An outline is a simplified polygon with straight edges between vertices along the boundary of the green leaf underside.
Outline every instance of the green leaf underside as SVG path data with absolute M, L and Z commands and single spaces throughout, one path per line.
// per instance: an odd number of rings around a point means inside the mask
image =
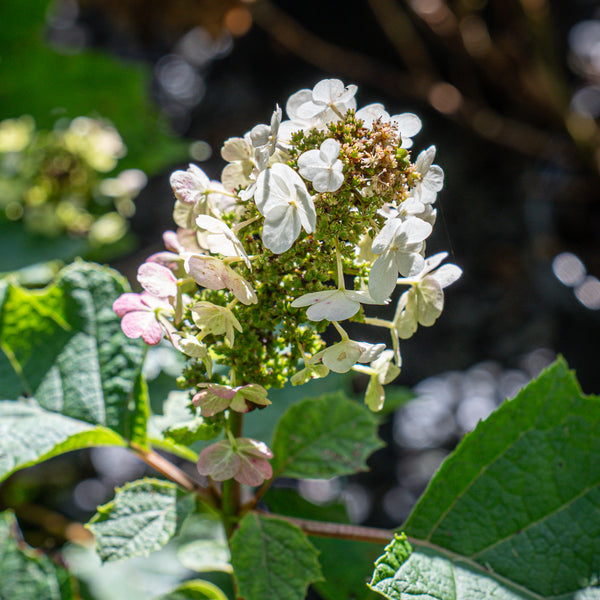
M 126 559 L 136 556 L 147 556 L 165 545 L 175 534 L 181 522 L 193 508 L 193 497 L 181 495 L 174 483 L 154 479 L 147 478 L 125 484 L 122 488 L 117 488 L 115 498 L 105 505 L 98 507 L 98 511 L 86 526 L 94 533 L 98 553 L 104 562 Z
M 184 583 L 171 592 L 155 600 L 228 600 L 225 594 L 216 586 L 211 582 L 200 580 L 192 580 Z
M 0 564 L 2 571 L 0 578 L 0 599 L 5 600 L 71 600 L 75 598 L 72 581 L 67 571 L 54 563 L 45 555 L 32 549 L 19 539 L 20 534 L 16 520 L 11 512 L 7 511 L 0 514 Z
M 264 600 L 268 598 L 276 598 L 280 600 L 303 600 L 309 584 L 322 578 L 317 557 L 318 553 L 299 528 L 281 519 L 250 513 L 243 518 L 231 541 L 232 562 L 240 596 L 247 600 Z
M 398 569 L 393 565 L 379 564 L 370 587 L 391 600 L 491 600 L 583 600 L 600 600 L 600 588 L 590 587 L 562 595 L 550 596 L 541 596 L 500 577 L 476 564 L 464 561 L 459 557 L 450 557 L 433 549 L 419 546 L 416 540 L 415 549 L 408 559 Z
M 141 341 L 128 339 L 120 330 L 120 320 L 112 310 L 112 303 L 120 294 L 128 290 L 127 282 L 116 272 L 104 267 L 79 262 L 62 270 L 55 283 L 44 290 L 28 291 L 10 283 L 0 283 L 0 397 L 15 400 L 22 396 L 34 396 L 41 406 L 51 411 L 91 424 L 111 428 L 125 438 L 144 444 L 148 402 L 140 379 L 141 365 L 145 349 Z
M 467 590 L 469 585 L 506 587 L 500 598 L 571 598 L 596 597 L 597 589 L 581 591 L 591 585 L 597 585 L 600 566 L 600 403 L 597 397 L 583 396 L 574 376 L 560 358 L 555 364 L 466 436 L 456 450 L 443 464 L 403 527 L 407 534 L 438 550 L 417 551 L 401 569 L 403 580 L 410 581 L 417 572 L 440 568 Z M 430 596 L 440 599 L 492 597 L 488 595 L 437 595 L 432 591 Z M 413 592 L 404 591 L 405 595 L 388 595 L 393 599 L 413 597 Z
M 275 476 L 283 476 L 297 478 L 327 478 L 347 474 L 366 469 L 366 460 L 371 453 L 383 445 L 376 432 L 377 421 L 370 411 L 362 405 L 349 401 L 341 394 L 331 394 L 312 399 L 308 399 L 290 407 L 279 422 L 273 438 L 272 449 L 274 453 L 272 464 Z
M 125 440 L 111 430 L 95 426 L 43 409 L 32 401 L 0 401 L 0 481 L 4 479 L 17 470 L 37 463 L 66 452 L 86 447 L 107 445 L 118 446 L 126 446 Z

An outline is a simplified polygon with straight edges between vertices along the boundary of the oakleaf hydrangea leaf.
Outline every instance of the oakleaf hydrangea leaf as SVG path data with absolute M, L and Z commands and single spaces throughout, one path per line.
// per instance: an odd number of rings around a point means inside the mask
M 147 556 L 165 545 L 175 534 L 182 521 L 193 509 L 194 503 L 192 496 L 182 494 L 174 483 L 148 478 L 125 484 L 122 488 L 117 488 L 115 497 L 111 502 L 99 507 L 97 512 L 87 525 L 95 537 L 98 553 L 104 562 L 126 559 L 136 556 Z
M 111 428 L 124 437 L 145 444 L 145 416 L 147 404 L 139 379 L 145 349 L 141 341 L 128 339 L 121 331 L 120 320 L 111 308 L 114 300 L 129 288 L 126 280 L 110 268 L 78 262 L 61 271 L 55 283 L 43 290 L 27 290 L 11 283 L 0 281 L 0 398 L 15 400 L 22 396 L 35 396 L 39 404 L 48 410 L 92 424 Z
M 321 572 L 317 557 L 318 553 L 299 528 L 283 520 L 251 513 L 244 517 L 231 541 L 232 562 L 240 596 L 247 600 L 263 600 L 267 598 L 276 598 L 280 600 L 303 600 L 309 584 L 321 578 Z
M 30 600 L 34 598 L 46 600 L 73 600 L 80 597 L 74 593 L 72 581 L 66 569 L 56 564 L 47 556 L 35 550 L 22 541 L 20 532 L 14 515 L 7 511 L 0 514 L 0 564 L 2 571 L 0 578 L 0 599 L 5 600 Z
M 370 411 L 362 405 L 349 401 L 341 394 L 331 394 L 312 399 L 308 399 L 290 407 L 280 420 L 274 435 L 272 446 L 274 457 L 271 463 L 276 476 L 282 476 L 300 478 L 328 478 L 339 475 L 347 474 L 366 469 L 366 458 L 383 444 L 376 434 L 377 421 Z
M 377 589 L 393 600 L 411 597 L 423 590 L 440 600 L 459 598 L 487 598 L 497 593 L 499 598 L 600 598 L 600 588 L 590 587 L 598 585 L 600 524 L 600 398 L 583 395 L 575 378 L 563 360 L 559 360 L 511 400 L 507 401 L 463 440 L 454 453 L 444 462 L 402 529 L 413 538 L 417 550 L 386 583 L 376 582 Z
M 15 471 L 69 451 L 85 447 L 107 445 L 126 446 L 126 441 L 113 431 L 106 428 L 96 426 L 41 408 L 33 400 L 28 402 L 24 401 L 0 401 L 0 481 Z

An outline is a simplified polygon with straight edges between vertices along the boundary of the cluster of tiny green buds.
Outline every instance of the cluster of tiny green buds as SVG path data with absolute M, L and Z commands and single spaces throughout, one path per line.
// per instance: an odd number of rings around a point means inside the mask
M 370 375 L 365 401 L 371 410 L 381 410 L 385 399 L 384 386 L 399 376 L 401 364 L 399 340 L 412 336 L 419 325 L 431 326 L 443 310 L 444 288 L 458 278 L 462 271 L 454 265 L 439 266 L 446 253 L 426 258 L 425 247 L 436 220 L 435 199 L 443 184 L 443 170 L 433 163 L 436 150 L 433 146 L 420 153 L 413 163 L 408 149 L 422 124 L 417 116 L 409 113 L 390 116 L 379 103 L 356 110 L 356 88 L 330 78 L 293 94 L 285 105 L 289 120 L 282 121 L 282 110 L 277 106 L 268 125 L 259 124 L 242 137 L 226 140 L 221 154 L 228 163 L 222 174 L 222 182 L 212 181 L 195 165 L 173 174 L 170 180 L 176 197 L 174 219 L 180 229 L 164 234 L 167 251 L 152 255 L 137 274 L 144 293 L 127 295 L 114 303 L 126 334 L 156 344 L 164 334 L 190 361 L 183 377 L 202 416 L 209 419 L 227 410 L 242 413 L 269 405 L 267 388 L 280 387 L 288 380 L 297 385 L 333 372 L 344 373 L 353 370 Z M 270 452 L 254 440 L 234 437 L 227 428 L 228 439 L 203 450 L 200 471 L 216 480 L 232 478 L 255 485 L 268 470 L 263 464 Z M 390 331 L 391 347 L 351 339 L 340 323 L 351 318 Z M 397 284 L 407 286 L 392 321 L 364 315 L 370 306 L 387 304 Z M 338 331 L 341 340 L 327 347 L 321 336 L 329 323 Z M 250 477 L 243 465 L 259 464 Z

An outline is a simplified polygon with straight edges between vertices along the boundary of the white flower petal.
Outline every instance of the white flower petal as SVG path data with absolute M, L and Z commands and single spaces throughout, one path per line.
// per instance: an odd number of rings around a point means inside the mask
M 324 298 L 310 306 L 306 313 L 307 317 L 311 320 L 318 321 L 325 319 L 331 321 L 339 321 L 347 319 L 355 315 L 360 308 L 360 303 L 354 301 L 347 297 L 342 290 L 333 290 L 328 297 Z
M 323 141 L 320 147 L 319 152 L 320 157 L 323 162 L 329 165 L 333 165 L 336 161 L 339 155 L 340 149 L 340 145 L 338 141 L 331 138 L 327 138 L 327 139 Z
M 390 218 L 385 224 L 373 241 L 372 250 L 375 254 L 381 254 L 391 245 L 395 238 L 397 232 L 403 223 L 400 219 L 394 218 Z
M 298 211 L 289 205 L 277 206 L 268 213 L 264 221 L 262 237 L 265 247 L 277 255 L 289 250 L 299 235 L 301 230 L 301 223 Z
M 454 264 L 446 264 L 439 268 L 436 272 L 432 273 L 429 277 L 434 279 L 438 282 L 442 289 L 450 285 L 456 281 L 461 277 L 462 273 L 462 269 Z
M 391 121 L 397 124 L 402 138 L 406 137 L 410 138 L 419 133 L 422 127 L 422 123 L 419 117 L 412 113 L 402 113 L 402 114 L 391 116 Z
M 322 352 L 322 362 L 331 370 L 338 373 L 344 373 L 349 371 L 358 360 L 362 352 L 359 344 L 350 340 L 338 343 Z
M 382 304 L 391 294 L 396 286 L 397 276 L 398 273 L 395 260 L 392 252 L 384 252 L 375 262 L 372 267 L 369 276 L 369 292 L 372 298 Z
M 407 243 L 416 243 L 421 242 L 427 238 L 431 233 L 433 228 L 430 224 L 416 217 L 408 217 L 402 225 L 402 232 L 406 237 Z
M 417 253 L 401 253 L 397 252 L 395 255 L 397 272 L 401 274 L 404 277 L 412 277 L 422 272 L 425 262 L 423 256 Z
M 320 102 L 324 104 L 328 104 L 341 96 L 344 92 L 344 85 L 342 81 L 337 79 L 326 79 L 317 83 L 312 90 L 312 100 L 315 102 Z
M 431 326 L 440 315 L 443 309 L 444 301 L 444 295 L 441 285 L 432 277 L 428 277 L 418 284 L 416 291 L 417 295 L 417 319 L 420 324 L 424 326 Z
M 344 179 L 343 173 L 341 171 L 342 162 L 338 160 L 340 167 L 339 171 L 332 168 L 322 169 L 317 172 L 312 181 L 314 189 L 319 192 L 333 192 L 339 189 L 343 183 Z

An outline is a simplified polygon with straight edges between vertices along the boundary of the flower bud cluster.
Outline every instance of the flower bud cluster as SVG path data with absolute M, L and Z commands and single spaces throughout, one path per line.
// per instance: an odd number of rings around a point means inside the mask
M 193 403 L 207 419 L 223 411 L 245 412 L 268 405 L 267 388 L 282 386 L 289 378 L 294 385 L 335 372 L 359 371 L 371 376 L 365 400 L 372 410 L 382 409 L 385 388 L 400 372 L 399 340 L 410 337 L 420 325 L 431 326 L 443 310 L 444 288 L 460 276 L 460 269 L 453 265 L 439 266 L 446 253 L 426 258 L 426 242 L 436 221 L 435 199 L 443 184 L 443 170 L 434 164 L 435 146 L 422 151 L 413 163 L 409 149 L 422 124 L 416 114 L 389 115 L 379 103 L 356 110 L 356 87 L 331 78 L 292 95 L 286 105 L 288 120 L 282 120 L 282 110 L 277 106 L 268 124 L 259 124 L 242 137 L 226 140 L 221 154 L 227 163 L 220 181 L 213 181 L 195 164 L 170 176 L 175 196 L 174 219 L 179 229 L 164 233 L 166 251 L 150 256 L 137 272 L 142 294 L 126 294 L 114 303 L 125 333 L 155 345 L 164 335 L 191 360 L 183 375 L 187 387 L 192 387 Z M 223 479 L 231 476 L 245 482 L 261 478 L 238 474 L 246 452 L 234 439 L 221 441 L 217 454 L 229 457 L 226 472 L 211 473 L 211 451 L 203 453 L 202 472 Z M 389 330 L 392 347 L 351 339 L 340 323 L 350 318 Z M 373 305 L 387 304 L 397 284 L 405 286 L 392 322 L 364 315 Z M 341 339 L 326 348 L 321 336 L 328 324 L 335 325 Z

